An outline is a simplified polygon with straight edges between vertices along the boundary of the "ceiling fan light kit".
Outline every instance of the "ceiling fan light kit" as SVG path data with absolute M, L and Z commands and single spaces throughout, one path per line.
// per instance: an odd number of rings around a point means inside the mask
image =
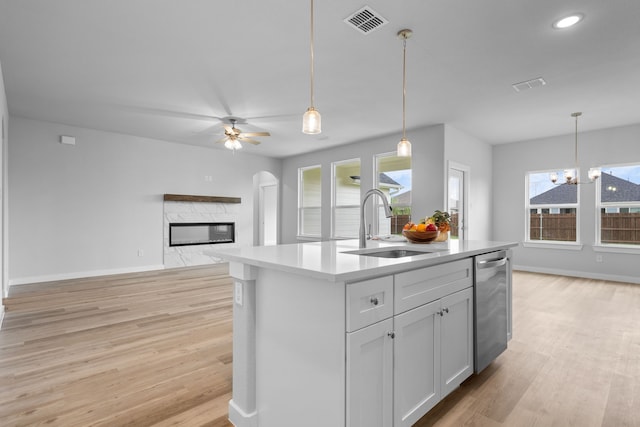
M 303 117 L 303 124 L 302 131 L 306 134 L 317 134 L 321 133 L 321 117 L 319 112 L 314 107 L 314 1 L 310 0 L 310 11 L 311 9 L 310 18 L 310 106 L 304 114 Z
M 402 104 L 402 137 L 397 146 L 397 156 L 402 157 L 411 157 L 411 143 L 406 137 L 406 128 L 405 124 L 406 108 L 406 40 L 412 36 L 412 30 L 408 29 L 403 29 L 396 34 L 403 41 L 403 81 Z
M 568 169 L 564 170 L 564 179 L 566 184 L 573 185 L 585 184 L 585 182 L 579 182 L 578 175 L 578 118 L 583 114 L 580 112 L 575 112 L 570 115 L 575 118 L 575 138 L 574 151 L 575 169 Z M 594 167 L 589 169 L 588 174 L 589 182 L 586 183 L 588 184 L 595 182 L 601 175 L 601 168 Z M 549 175 L 549 178 L 553 184 L 556 184 L 558 179 L 558 174 L 554 172 Z
M 257 136 L 270 136 L 270 132 L 244 132 L 235 127 L 236 119 L 230 119 L 231 127 L 227 124 L 223 124 L 225 131 L 225 137 L 218 141 L 220 143 L 224 143 L 226 148 L 234 151 L 243 148 L 241 142 L 246 142 L 257 146 L 260 142 L 250 138 Z

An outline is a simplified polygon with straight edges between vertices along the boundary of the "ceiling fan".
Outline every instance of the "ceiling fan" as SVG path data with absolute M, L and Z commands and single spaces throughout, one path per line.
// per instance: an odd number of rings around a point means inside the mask
M 255 145 L 261 144 L 259 141 L 252 139 L 252 137 L 263 136 L 270 136 L 270 132 L 244 132 L 235 127 L 236 119 L 230 119 L 230 124 L 223 124 L 225 131 L 225 137 L 217 141 L 217 143 L 224 143 L 225 147 L 232 150 L 242 149 L 241 141 Z

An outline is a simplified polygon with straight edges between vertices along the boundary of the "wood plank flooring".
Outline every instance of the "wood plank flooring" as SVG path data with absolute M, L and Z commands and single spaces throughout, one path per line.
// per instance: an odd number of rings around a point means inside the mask
M 231 323 L 232 285 L 225 265 L 211 266 L 73 280 L 12 287 L 5 303 L 7 311 L 0 337 L 0 426 L 231 426 L 227 419 L 227 404 L 231 394 Z M 414 426 L 567 426 L 640 427 L 640 286 L 636 285 L 518 272 L 514 274 L 514 336 L 507 351 L 480 375 L 473 376 Z

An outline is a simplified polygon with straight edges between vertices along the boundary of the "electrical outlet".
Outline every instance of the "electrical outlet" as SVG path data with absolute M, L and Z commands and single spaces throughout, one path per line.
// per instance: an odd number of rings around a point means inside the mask
M 597 255 L 596 256 L 596 262 L 600 263 L 603 262 L 603 256 L 599 254 Z
M 143 249 L 138 249 L 137 253 L 138 255 L 138 257 L 140 257 L 144 256 L 144 252 Z
M 235 303 L 242 307 L 243 304 L 243 292 L 242 283 L 240 282 L 235 282 Z

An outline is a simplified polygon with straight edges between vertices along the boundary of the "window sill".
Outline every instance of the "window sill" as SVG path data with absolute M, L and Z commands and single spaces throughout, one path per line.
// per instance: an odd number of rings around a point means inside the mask
M 600 252 L 619 253 L 636 254 L 640 254 L 640 246 L 636 247 L 629 245 L 618 245 L 612 244 L 610 245 L 593 245 L 594 252 Z
M 578 251 L 582 250 L 583 246 L 582 244 L 573 242 L 558 242 L 546 241 L 542 242 L 526 241 L 522 243 L 523 247 L 537 248 L 544 249 L 550 249 L 571 250 Z

